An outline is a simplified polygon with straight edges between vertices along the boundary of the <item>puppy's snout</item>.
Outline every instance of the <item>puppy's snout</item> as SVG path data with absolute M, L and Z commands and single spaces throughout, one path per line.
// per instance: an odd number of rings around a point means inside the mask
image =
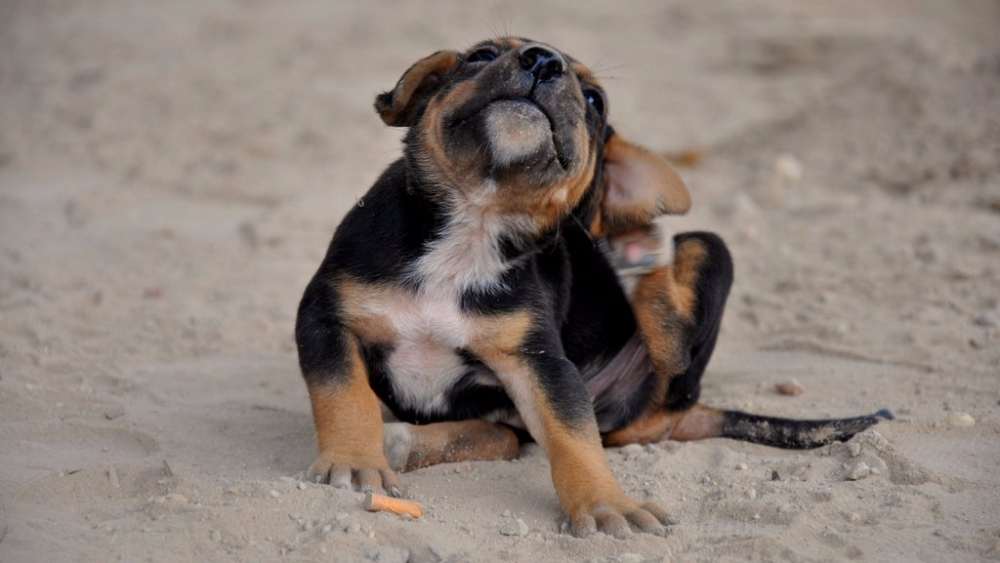
M 522 69 L 530 73 L 539 81 L 547 81 L 559 78 L 565 71 L 566 65 L 561 55 L 553 50 L 543 46 L 534 44 L 523 47 L 519 55 L 519 63 Z

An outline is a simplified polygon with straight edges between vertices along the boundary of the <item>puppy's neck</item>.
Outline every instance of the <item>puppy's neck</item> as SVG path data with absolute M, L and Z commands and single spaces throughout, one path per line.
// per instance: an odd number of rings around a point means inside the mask
M 442 200 L 442 208 L 446 215 L 442 226 L 434 238 L 426 243 L 424 253 L 414 262 L 410 277 L 426 290 L 460 293 L 469 290 L 489 292 L 504 289 L 503 276 L 531 247 L 524 242 L 533 237 L 534 221 L 526 214 L 504 212 L 494 205 L 497 187 L 495 182 L 487 180 L 472 189 L 436 193 L 434 198 Z

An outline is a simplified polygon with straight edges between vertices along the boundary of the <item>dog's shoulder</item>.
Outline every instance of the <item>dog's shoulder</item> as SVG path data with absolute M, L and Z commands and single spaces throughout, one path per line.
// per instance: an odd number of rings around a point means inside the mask
M 440 227 L 442 212 L 439 205 L 409 186 L 410 178 L 405 159 L 399 159 L 388 167 L 364 196 L 360 197 L 338 226 L 328 249 L 324 267 L 330 274 L 347 275 L 357 280 L 373 283 L 394 280 L 402 282 L 406 276 L 406 265 L 413 262 L 424 250 L 424 242 Z

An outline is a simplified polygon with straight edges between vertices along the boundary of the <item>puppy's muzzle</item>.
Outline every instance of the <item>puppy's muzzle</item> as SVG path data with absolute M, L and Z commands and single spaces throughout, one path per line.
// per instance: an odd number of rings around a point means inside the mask
M 548 86 L 558 81 L 565 75 L 567 67 L 564 58 L 556 51 L 540 44 L 531 43 L 521 47 L 517 53 L 518 72 L 524 73 L 520 81 L 530 84 L 530 90 L 522 98 L 498 100 L 490 104 L 485 111 L 485 122 L 491 149 L 494 168 L 503 168 L 518 163 L 527 163 L 543 155 L 563 165 L 554 146 L 552 118 L 532 99 L 536 89 L 543 84 Z

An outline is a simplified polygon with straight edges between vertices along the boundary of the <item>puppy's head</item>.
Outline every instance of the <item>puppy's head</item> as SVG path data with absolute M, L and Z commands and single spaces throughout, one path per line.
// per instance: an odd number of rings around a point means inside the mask
M 407 158 L 419 171 L 422 186 L 435 196 L 464 207 L 519 216 L 536 231 L 551 228 L 574 213 L 597 235 L 607 235 L 644 225 L 660 213 L 686 213 L 691 201 L 683 183 L 662 159 L 618 136 L 607 123 L 607 103 L 602 87 L 587 68 L 569 56 L 545 44 L 517 38 L 504 38 L 479 43 L 465 52 L 439 51 L 415 63 L 400 79 L 394 89 L 378 96 L 374 106 L 386 124 L 410 128 L 406 141 Z

